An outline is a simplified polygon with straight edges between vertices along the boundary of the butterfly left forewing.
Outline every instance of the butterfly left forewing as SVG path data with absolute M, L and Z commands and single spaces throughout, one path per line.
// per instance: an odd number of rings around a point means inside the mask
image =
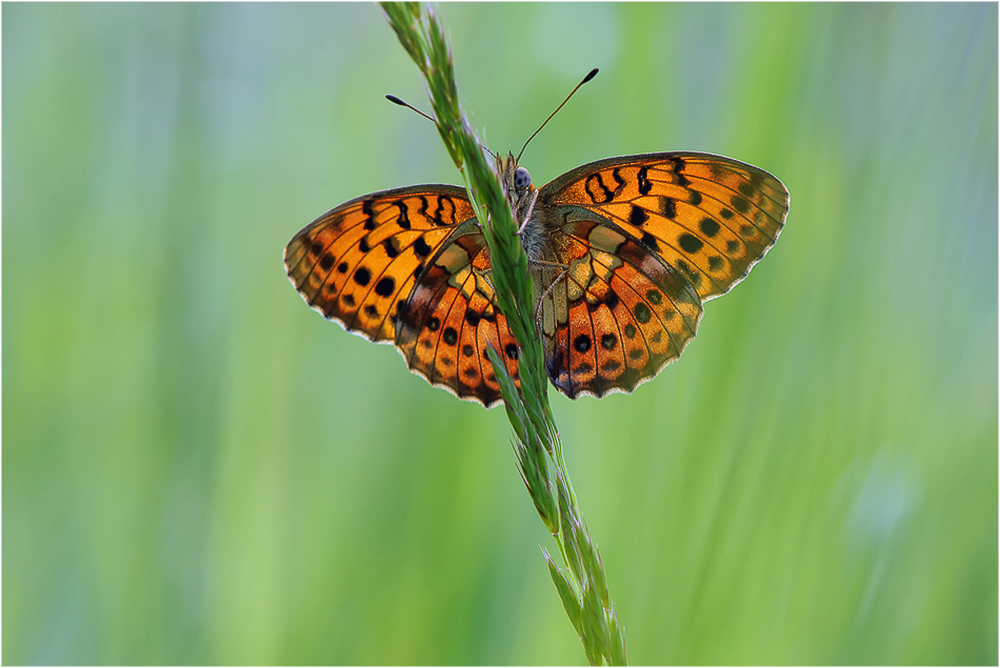
M 444 245 L 462 224 L 475 224 L 474 212 L 462 188 L 444 185 L 426 185 L 384 191 L 350 201 L 328 212 L 296 234 L 285 249 L 285 270 L 296 289 L 309 305 L 329 319 L 339 322 L 349 331 L 363 334 L 375 342 L 391 342 L 396 334 L 394 321 L 399 303 L 407 298 L 421 269 L 429 257 Z

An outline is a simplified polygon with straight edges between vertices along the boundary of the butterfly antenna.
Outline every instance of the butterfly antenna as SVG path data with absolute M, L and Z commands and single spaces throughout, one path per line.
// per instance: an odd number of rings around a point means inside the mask
M 516 160 L 519 164 L 521 156 L 528 144 L 545 126 L 558 111 L 564 106 L 580 87 L 594 78 L 599 72 L 599 68 L 593 68 L 583 79 L 570 93 L 565 99 L 549 116 L 535 132 L 528 138 L 518 155 Z
M 437 126 L 437 120 L 431 116 L 421 111 L 415 107 L 395 96 L 390 94 L 388 94 L 384 97 L 389 101 L 400 106 L 405 107 L 415 112 L 421 116 L 429 120 Z
M 389 101 L 400 106 L 407 108 L 415 112 L 421 116 L 429 120 L 437 126 L 438 124 L 436 119 L 429 115 L 421 111 L 408 103 L 393 95 L 388 94 L 384 97 Z M 481 147 L 488 152 L 495 158 L 498 156 L 495 154 L 484 145 L 480 144 Z

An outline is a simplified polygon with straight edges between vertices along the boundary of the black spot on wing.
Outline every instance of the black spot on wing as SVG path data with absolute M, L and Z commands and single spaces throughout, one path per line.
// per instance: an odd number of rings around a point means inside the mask
M 689 254 L 698 252 L 703 246 L 703 242 L 693 235 L 685 233 L 680 236 L 678 240 L 679 244 L 684 251 Z
M 397 207 L 398 211 L 396 222 L 402 229 L 411 229 L 411 223 L 409 219 L 409 210 L 404 200 L 398 200 L 392 204 Z
M 703 234 L 710 238 L 714 237 L 720 231 L 720 225 L 714 220 L 710 218 L 705 218 L 699 223 L 699 227 Z
M 637 186 L 641 195 L 646 195 L 652 190 L 652 183 L 648 178 L 648 168 L 644 166 L 639 169 L 637 176 Z
M 629 223 L 634 226 L 640 226 L 648 220 L 648 213 L 641 207 L 634 205 L 632 205 L 629 217 Z
M 750 210 L 750 206 L 749 202 L 745 199 L 741 197 L 735 195 L 730 198 L 730 202 L 734 209 L 735 209 L 742 214 L 746 214 Z
M 642 324 L 648 323 L 651 317 L 651 312 L 644 302 L 639 302 L 634 309 L 634 313 L 636 320 Z
M 399 244 L 397 237 L 393 236 L 385 240 L 382 244 L 387 256 L 391 259 L 397 257 L 400 251 Z
M 367 199 L 362 202 L 362 212 L 365 217 L 364 225 L 364 229 L 370 231 L 374 229 L 375 225 L 373 205 L 373 200 Z
M 661 212 L 667 218 L 672 220 L 677 216 L 676 207 L 676 202 L 673 198 L 664 196 L 660 198 Z
M 428 257 L 432 250 L 430 246 L 424 241 L 423 237 L 419 237 L 413 244 L 413 248 L 416 254 L 422 259 L 424 259 Z
M 395 291 L 395 282 L 393 278 L 388 276 L 384 276 L 375 285 L 374 290 L 377 295 L 384 297 L 390 296 Z

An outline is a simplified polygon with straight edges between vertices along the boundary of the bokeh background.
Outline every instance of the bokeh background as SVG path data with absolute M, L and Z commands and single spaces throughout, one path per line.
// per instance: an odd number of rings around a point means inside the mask
M 296 231 L 332 206 L 365 193 L 414 183 L 461 182 L 431 124 L 381 99 L 390 92 L 427 109 L 423 83 L 374 5 L 6 4 L 2 7 L 3 664 L 578 664 L 585 660 L 538 551 L 552 546 L 517 475 L 504 413 L 465 403 L 411 375 L 393 349 L 350 336 L 306 307 L 283 275 L 282 248 Z M 553 400 L 582 508 L 601 550 L 633 664 L 997 664 L 998 638 L 998 79 L 997 4 L 862 5 L 446 4 L 438 10 L 452 41 L 462 102 L 494 150 L 516 149 L 592 66 L 602 70 L 531 144 L 523 160 L 539 185 L 584 162 L 627 153 L 683 149 L 717 152 L 762 166 L 786 182 L 793 199 L 786 229 L 774 250 L 732 294 L 709 304 L 698 337 L 680 360 L 630 396 Z

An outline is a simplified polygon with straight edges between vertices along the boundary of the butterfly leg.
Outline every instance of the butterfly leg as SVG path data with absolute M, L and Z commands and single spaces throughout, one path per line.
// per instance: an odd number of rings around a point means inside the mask
M 535 190 L 532 194 L 532 198 L 523 221 L 522 221 L 516 234 L 520 236 L 531 219 L 533 211 L 540 190 Z

